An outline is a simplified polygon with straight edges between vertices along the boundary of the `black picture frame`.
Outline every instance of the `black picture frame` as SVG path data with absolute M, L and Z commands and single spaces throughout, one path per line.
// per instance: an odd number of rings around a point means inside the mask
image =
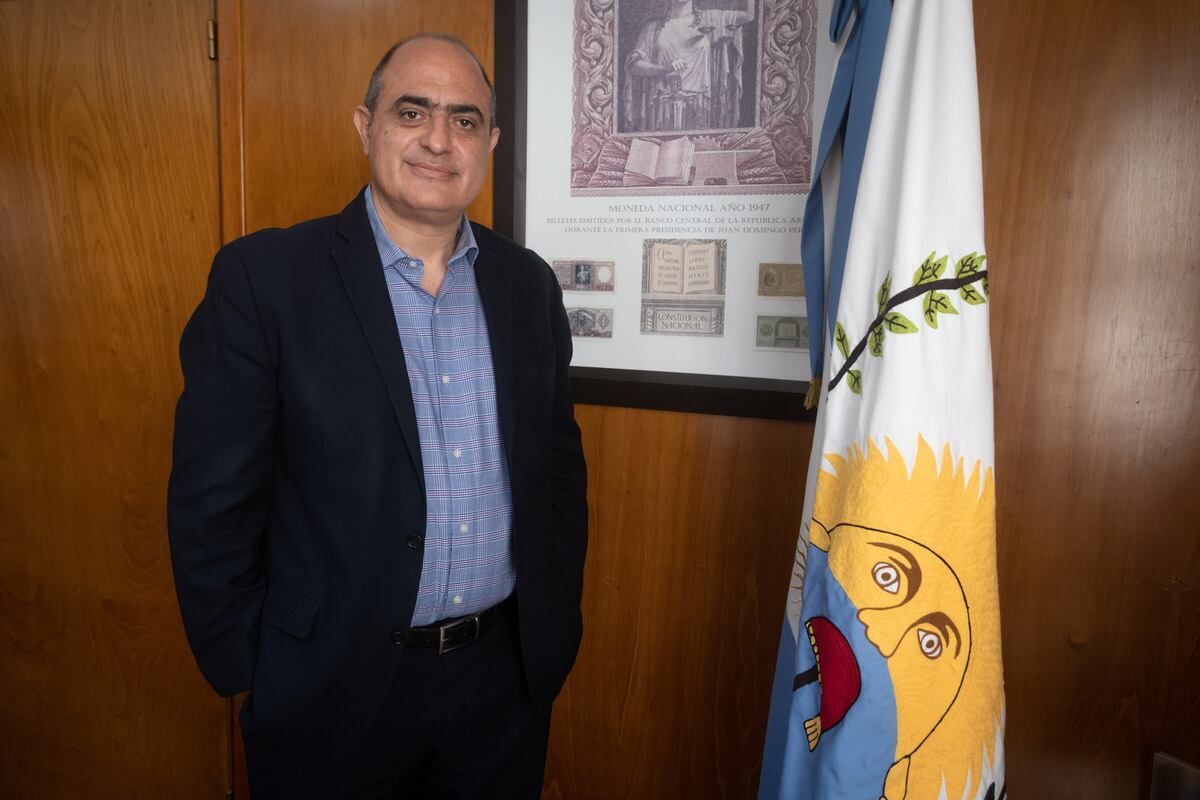
M 814 421 L 816 411 L 803 408 L 808 382 L 698 374 L 580 367 L 571 367 L 572 389 L 577 403 L 780 420 Z M 494 80 L 498 103 L 497 122 L 503 134 L 493 156 L 493 227 L 500 233 L 522 244 L 525 239 L 525 164 L 527 115 L 526 90 L 527 80 L 525 55 L 528 51 L 528 9 L 527 0 L 496 0 L 494 7 Z

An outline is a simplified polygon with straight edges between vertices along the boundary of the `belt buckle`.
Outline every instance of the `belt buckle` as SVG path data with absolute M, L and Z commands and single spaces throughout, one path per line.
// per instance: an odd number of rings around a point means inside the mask
M 438 645 L 437 652 L 439 656 L 463 646 L 469 642 L 478 639 L 481 631 L 480 614 L 476 614 L 469 617 L 441 625 L 438 629 Z M 446 640 L 448 631 L 469 623 L 474 623 L 474 636 L 455 643 L 448 644 Z

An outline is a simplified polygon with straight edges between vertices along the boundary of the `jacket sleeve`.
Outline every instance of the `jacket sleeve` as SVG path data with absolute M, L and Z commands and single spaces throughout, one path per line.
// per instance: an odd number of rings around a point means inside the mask
M 584 564 L 588 542 L 587 472 L 580 431 L 574 417 L 569 370 L 573 351 L 571 333 L 563 304 L 562 291 L 548 266 L 552 288 L 550 295 L 550 316 L 556 355 L 551 456 L 549 478 L 551 493 L 551 508 L 555 530 L 555 550 L 558 572 L 571 596 L 572 606 L 577 611 L 582 592 Z
M 202 674 L 219 694 L 228 696 L 249 688 L 254 670 L 260 613 L 266 585 L 260 566 L 260 541 L 267 523 L 279 406 L 276 375 L 276 357 L 272 354 L 243 261 L 234 244 L 221 249 L 214 261 L 205 295 L 184 330 L 179 350 L 185 385 L 176 412 L 172 468 L 168 491 L 168 529 L 175 585 L 187 637 Z

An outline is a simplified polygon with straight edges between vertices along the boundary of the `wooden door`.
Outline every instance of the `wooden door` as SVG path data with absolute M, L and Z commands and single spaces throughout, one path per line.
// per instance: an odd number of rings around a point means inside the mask
M 589 467 L 590 541 L 583 606 L 585 633 L 576 666 L 555 706 L 543 797 L 556 800 L 668 798 L 755 798 L 771 688 L 800 521 L 813 425 L 807 424 L 586 405 L 576 407 Z
M 223 46 L 220 59 L 221 165 L 225 240 L 270 226 L 287 226 L 311 218 L 338 213 L 369 180 L 368 166 L 352 123 L 353 109 L 362 102 L 370 73 L 383 54 L 395 41 L 432 30 L 461 37 L 491 73 L 493 50 L 493 7 L 490 0 L 363 0 L 350 6 L 325 0 L 218 0 L 217 7 Z M 233 753 L 236 798 L 248 796 L 242 738 L 235 723 Z M 471 219 L 491 223 L 491 171 L 477 200 L 468 210 Z
M 770 684 L 799 521 L 811 425 L 580 406 L 578 414 L 591 473 L 592 542 L 584 601 L 587 632 L 578 665 L 555 709 L 544 797 L 750 797 L 754 790 L 765 725 Z M 222 97 L 244 102 L 244 129 L 229 136 L 229 142 L 244 141 L 244 161 L 223 159 L 226 174 L 243 175 L 246 230 L 290 223 L 338 211 L 368 179 L 367 166 L 349 121 L 376 60 L 393 41 L 423 31 L 445 31 L 462 37 L 489 67 L 493 57 L 493 3 L 371 0 L 347 9 L 328 0 L 231 0 L 221 5 L 241 25 L 242 83 L 230 88 L 222 78 Z M 467 213 L 485 224 L 493 218 L 490 182 Z
M 1007 747 L 1009 797 L 1145 797 L 1151 756 L 1159 748 L 1200 763 L 1196 696 L 1200 695 L 1200 491 L 1200 263 L 1195 220 L 1200 219 L 1200 169 L 1194 131 L 1200 127 L 1200 5 L 1174 2 L 975 0 L 995 355 L 999 557 L 1009 709 Z M 562 798 L 753 797 L 812 426 L 600 407 L 579 408 L 591 475 L 592 542 L 584 601 L 587 629 L 579 661 L 556 708 L 544 794 Z M 222 72 L 222 98 L 245 99 L 244 126 L 223 114 L 226 190 L 236 183 L 247 230 L 337 212 L 367 178 L 349 118 L 375 60 L 391 40 L 425 29 L 457 31 L 490 63 L 492 1 L 368 0 L 351 5 L 324 0 L 219 0 L 244 28 L 244 62 Z M 492 218 L 486 193 L 471 213 L 478 220 Z
M 1159 749 L 1200 765 L 1200 410 L 1200 3 L 1169 0 L 1135 3 L 1118 0 L 975 0 L 990 272 L 992 276 L 999 562 L 1008 709 L 1007 762 L 1010 797 L 1115 800 L 1149 796 L 1151 757 Z
M 368 166 L 352 123 L 353 109 L 362 102 L 369 76 L 380 57 L 395 41 L 432 30 L 456 35 L 471 47 L 491 73 L 493 12 L 491 0 L 363 0 L 350 6 L 325 0 L 239 0 L 222 4 L 240 18 L 243 61 L 241 68 L 244 118 L 242 159 L 246 231 L 287 224 L 339 212 L 369 180 Z M 477 201 L 467 210 L 472 220 L 491 223 L 491 172 Z
M 229 707 L 204 684 L 185 642 L 172 584 L 165 526 L 165 503 L 174 404 L 181 386 L 176 346 L 184 320 L 201 295 L 209 260 L 219 241 L 214 66 L 207 56 L 206 27 L 212 4 L 204 0 L 145 0 L 135 3 L 18 0 L 0 3 L 0 777 L 0 796 L 48 798 L 223 798 L 229 783 Z

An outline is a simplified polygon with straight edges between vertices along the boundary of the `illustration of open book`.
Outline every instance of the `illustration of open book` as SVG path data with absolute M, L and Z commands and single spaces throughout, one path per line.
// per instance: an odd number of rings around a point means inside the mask
M 673 294 L 724 293 L 719 281 L 717 241 L 689 241 L 684 243 L 653 242 L 647 255 L 648 289 L 651 294 Z
M 647 139 L 636 137 L 631 140 L 623 178 L 624 186 L 685 185 L 689 182 L 695 150 L 695 146 L 687 136 L 660 143 Z

